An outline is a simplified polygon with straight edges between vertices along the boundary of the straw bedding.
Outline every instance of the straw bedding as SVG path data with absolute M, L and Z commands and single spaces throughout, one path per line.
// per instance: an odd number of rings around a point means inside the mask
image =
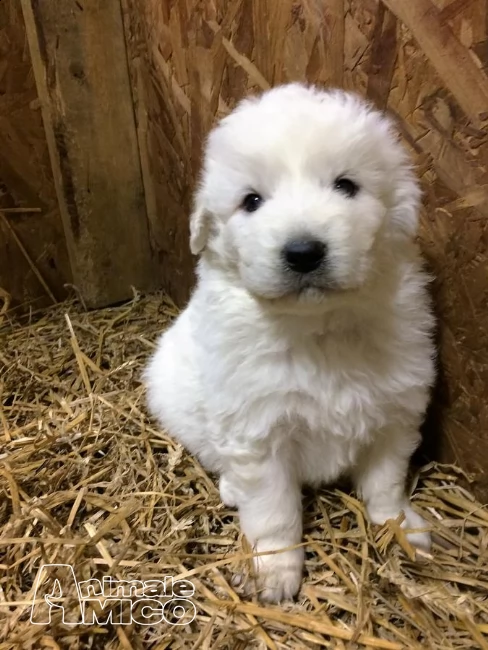
M 137 297 L 130 304 L 88 313 L 78 303 L 65 303 L 14 325 L 0 309 L 0 650 L 17 648 L 82 649 L 179 648 L 183 649 L 322 648 L 432 648 L 488 648 L 488 511 L 459 484 L 463 477 L 455 467 L 426 466 L 415 478 L 415 501 L 434 531 L 433 555 L 415 559 L 396 521 L 376 530 L 368 525 L 362 504 L 349 491 L 338 488 L 305 494 L 306 575 L 298 601 L 277 606 L 262 606 L 254 595 L 243 595 L 253 584 L 233 586 L 232 575 L 246 567 L 250 551 L 240 534 L 236 514 L 222 505 L 213 480 L 182 448 L 163 435 L 146 416 L 140 372 L 159 332 L 176 314 L 175 306 L 164 296 Z M 126 625 L 65 626 L 55 613 L 49 626 L 32 625 L 29 618 L 34 584 L 41 563 L 71 563 L 78 579 L 103 578 L 149 580 L 169 575 L 193 581 L 197 618 L 186 626 L 177 627 L 164 622 L 156 626 Z

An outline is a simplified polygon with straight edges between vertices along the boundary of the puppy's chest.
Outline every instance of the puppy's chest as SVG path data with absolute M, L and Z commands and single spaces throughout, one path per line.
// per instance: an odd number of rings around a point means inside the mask
M 360 342 L 351 341 L 344 345 L 335 341 L 325 341 L 320 339 L 275 355 L 270 354 L 267 359 L 262 358 L 267 371 L 257 373 L 257 382 L 261 395 L 268 393 L 271 405 L 278 409 L 282 408 L 286 418 L 305 420 L 310 429 L 350 437 L 363 437 L 371 427 L 380 426 L 385 416 L 385 406 L 389 400 L 388 371 L 391 361 L 380 349 L 366 346 Z

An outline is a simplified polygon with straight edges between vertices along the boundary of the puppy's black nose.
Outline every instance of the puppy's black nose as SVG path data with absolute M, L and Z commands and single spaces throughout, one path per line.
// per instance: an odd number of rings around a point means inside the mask
M 283 249 L 284 258 L 288 267 L 293 271 L 304 274 L 309 273 L 317 269 L 323 261 L 326 253 L 326 248 L 325 244 L 317 240 L 292 240 Z

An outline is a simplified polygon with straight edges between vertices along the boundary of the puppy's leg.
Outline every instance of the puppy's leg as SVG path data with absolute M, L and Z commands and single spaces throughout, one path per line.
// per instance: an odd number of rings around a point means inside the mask
M 276 551 L 300 543 L 302 534 L 302 510 L 300 485 L 290 469 L 278 458 L 274 456 L 258 462 L 235 464 L 231 471 L 225 474 L 224 484 L 227 498 L 232 494 L 232 499 L 238 507 L 241 527 L 255 552 Z M 300 548 L 264 555 L 254 558 L 254 563 L 261 600 L 278 602 L 283 599 L 292 598 L 299 590 L 302 574 L 304 551 Z
M 237 507 L 238 501 L 236 490 L 227 474 L 221 474 L 219 481 L 219 488 L 220 496 L 222 503 L 231 508 Z
M 406 529 L 421 529 L 426 527 L 425 521 L 412 508 L 405 491 L 405 484 L 410 458 L 416 446 L 419 436 L 407 431 L 394 430 L 383 432 L 367 451 L 363 453 L 353 473 L 357 491 L 363 497 L 371 522 L 375 524 L 383 524 L 387 519 L 396 519 L 402 510 L 406 514 L 402 527 Z M 407 537 L 413 545 L 429 552 L 431 544 L 430 534 L 425 531 L 407 533 Z

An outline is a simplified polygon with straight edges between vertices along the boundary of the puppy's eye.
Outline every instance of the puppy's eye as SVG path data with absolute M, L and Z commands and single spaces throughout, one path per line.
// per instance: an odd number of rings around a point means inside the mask
M 259 209 L 263 202 L 263 198 L 259 194 L 255 193 L 248 193 L 245 197 L 242 203 L 242 206 L 245 211 L 250 213 L 254 212 Z
M 352 198 L 358 193 L 359 189 L 359 185 L 350 179 L 345 177 L 338 177 L 334 182 L 334 189 L 338 190 L 348 197 Z

